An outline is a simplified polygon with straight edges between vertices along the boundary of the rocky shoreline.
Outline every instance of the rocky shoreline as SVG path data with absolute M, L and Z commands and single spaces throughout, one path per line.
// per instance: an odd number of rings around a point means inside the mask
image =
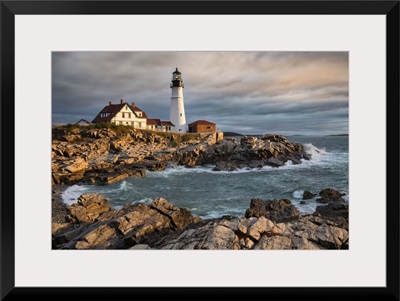
M 178 208 L 163 198 L 156 198 L 148 205 L 142 203 L 134 204 L 126 204 L 121 210 L 112 210 L 107 200 L 99 194 L 84 194 L 79 197 L 78 202 L 68 207 L 59 200 L 53 199 L 52 241 L 53 249 L 137 249 L 190 250 L 194 249 L 219 250 L 301 250 L 348 249 L 348 204 L 341 199 L 341 194 L 333 189 L 328 188 L 321 191 L 319 195 L 327 200 L 329 194 L 330 201 L 327 205 L 318 206 L 313 214 L 301 216 L 295 206 L 288 199 L 270 200 L 252 199 L 244 217 L 226 216 L 216 219 L 203 220 L 195 216 L 185 208 Z
M 132 176 L 142 177 L 146 175 L 146 171 L 162 171 L 171 163 L 188 167 L 192 167 L 209 164 L 215 165 L 214 171 L 230 171 L 242 168 L 260 168 L 266 165 L 276 167 L 282 166 L 290 160 L 293 164 L 301 164 L 301 159 L 310 160 L 312 156 L 306 152 L 301 144 L 291 142 L 284 136 L 272 134 L 267 134 L 260 138 L 243 136 L 238 142 L 235 138 L 223 139 L 223 133 L 213 133 L 204 135 L 196 134 L 186 134 L 160 133 L 131 129 L 120 130 L 122 129 L 83 127 L 77 127 L 69 128 L 65 126 L 53 129 L 52 136 L 52 185 L 69 185 L 78 183 L 95 184 L 110 184 Z
M 52 129 L 52 182 L 53 188 L 52 211 L 52 249 L 186 249 L 232 250 L 283 249 L 348 249 L 348 204 L 344 201 L 340 192 L 330 188 L 320 191 L 316 201 L 324 205 L 317 206 L 315 213 L 301 216 L 297 208 L 287 199 L 271 200 L 251 199 L 248 209 L 243 213 L 243 217 L 226 216 L 216 219 L 203 220 L 184 208 L 179 208 L 163 198 L 156 198 L 149 204 L 127 204 L 120 210 L 111 209 L 109 201 L 99 194 L 84 194 L 79 197 L 78 202 L 67 207 L 60 198 L 61 191 L 72 184 L 86 184 L 107 185 L 133 176 L 142 177 L 146 176 L 146 171 L 158 171 L 165 170 L 169 164 L 181 165 L 189 168 L 212 163 L 215 171 L 231 171 L 243 168 L 261 168 L 266 165 L 278 168 L 290 160 L 293 164 L 301 164 L 301 160 L 311 160 L 311 155 L 299 144 L 290 142 L 286 137 L 269 133 L 259 138 L 243 136 L 239 141 L 233 138 L 223 139 L 222 133 L 214 133 L 205 135 L 189 134 L 157 133 L 132 129 L 123 126 L 101 127 L 89 127 L 63 126 Z M 314 193 L 305 191 L 302 203 L 314 197 Z

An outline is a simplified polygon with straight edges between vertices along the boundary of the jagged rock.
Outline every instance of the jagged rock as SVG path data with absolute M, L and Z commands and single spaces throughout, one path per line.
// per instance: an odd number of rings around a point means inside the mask
M 284 162 L 276 158 L 270 158 L 267 160 L 267 164 L 271 166 L 277 167 L 285 165 L 284 164 Z
M 150 171 L 164 171 L 166 169 L 167 165 L 165 162 L 157 162 L 155 163 L 151 163 L 146 165 L 146 168 Z
M 303 193 L 303 198 L 302 198 L 303 200 L 312 199 L 316 194 L 313 193 L 307 190 L 306 189 Z
M 322 206 L 318 206 L 313 214 L 313 215 L 322 217 L 326 219 L 328 219 L 336 223 L 340 227 L 345 229 L 348 230 L 349 214 L 349 205 L 345 203 L 340 203 L 334 202 L 336 203 L 330 203 L 326 205 Z
M 267 236 L 263 236 L 258 243 L 254 246 L 254 250 L 282 250 L 293 249 L 293 245 L 292 241 L 289 237 L 281 236 L 270 236 L 272 237 Z
M 95 221 L 98 216 L 102 213 L 110 210 L 110 206 L 108 201 L 102 196 L 98 194 L 83 194 L 78 198 L 78 202 L 68 207 L 69 213 L 70 211 L 72 221 L 81 222 L 90 222 Z
M 71 162 L 66 163 L 63 169 L 71 173 L 76 173 L 76 172 L 84 170 L 88 168 L 88 162 L 83 158 L 79 157 L 75 159 L 70 161 Z
M 252 199 L 250 203 L 250 208 L 246 210 L 245 216 L 248 218 L 251 217 L 259 217 L 263 216 L 270 220 L 280 222 L 293 220 L 299 218 L 300 214 L 296 207 L 292 205 L 290 200 L 285 199 L 277 200 L 270 200 L 266 201 L 259 199 Z
M 337 227 L 335 224 L 331 224 L 327 221 L 323 219 L 315 220 L 315 216 L 306 216 L 308 217 L 303 217 L 296 221 L 286 224 L 286 233 L 289 233 L 290 237 L 302 238 L 296 242 L 300 242 L 300 246 L 305 247 L 304 246 L 304 239 L 306 239 L 308 244 L 311 243 L 318 246 L 318 248 L 329 249 L 341 249 L 343 245 L 347 242 L 348 238 L 348 231 L 345 229 Z M 298 249 L 299 245 L 294 247 Z
M 256 240 L 259 240 L 262 234 L 265 233 L 272 232 L 272 231 L 274 227 L 274 223 L 270 220 L 266 219 L 265 217 L 261 216 L 258 220 L 249 227 L 247 234 L 252 238 Z
M 237 166 L 234 163 L 230 162 L 219 162 L 213 169 L 213 171 L 232 171 L 237 170 Z
M 141 203 L 133 205 L 127 205 L 119 210 L 107 210 L 107 201 L 95 194 L 80 196 L 79 202 L 69 207 L 70 220 L 76 222 L 80 219 L 80 223 L 52 223 L 52 238 L 53 248 L 72 249 L 137 249 L 141 250 L 154 249 L 206 249 L 210 250 L 289 249 L 348 249 L 348 231 L 340 226 L 335 220 L 328 219 L 319 214 L 304 216 L 292 221 L 277 223 L 264 216 L 243 218 L 225 216 L 215 220 L 205 221 L 193 217 L 187 209 L 176 207 L 163 198 L 156 198 L 150 206 Z M 253 200 L 253 203 L 259 203 L 264 205 L 266 213 L 291 205 L 289 200 L 269 201 Z M 82 217 L 83 213 L 87 214 L 87 218 Z M 342 205 L 336 202 L 331 205 Z M 95 219 L 93 213 L 99 216 Z
M 344 201 L 342 197 L 342 194 L 338 191 L 334 189 L 330 188 L 328 188 L 321 190 L 319 194 L 321 198 L 317 198 L 316 201 L 320 203 L 340 202 L 344 202 Z
M 170 218 L 173 224 L 177 229 L 181 229 L 185 227 L 194 222 L 193 216 L 190 211 L 185 208 L 179 208 L 173 205 L 163 198 L 157 198 L 153 200 L 150 206 L 151 208 L 155 209 Z
M 288 141 L 287 138 L 281 135 L 271 134 L 266 134 L 260 139 L 265 140 L 269 140 L 271 141 L 284 143 Z

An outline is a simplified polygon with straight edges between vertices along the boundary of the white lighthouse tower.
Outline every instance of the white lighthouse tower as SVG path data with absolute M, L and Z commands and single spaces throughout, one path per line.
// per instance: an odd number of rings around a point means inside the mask
M 184 88 L 183 80 L 180 72 L 177 67 L 176 69 L 172 74 L 172 81 L 170 86 L 172 90 L 170 110 L 170 121 L 175 125 L 174 132 L 186 132 L 186 122 L 184 106 L 183 88 Z

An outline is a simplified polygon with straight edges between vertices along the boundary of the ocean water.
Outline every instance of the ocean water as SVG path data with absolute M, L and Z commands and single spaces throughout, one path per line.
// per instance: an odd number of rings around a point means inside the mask
M 341 192 L 346 193 L 345 200 L 348 201 L 348 136 L 287 136 L 289 141 L 303 144 L 312 157 L 310 161 L 302 160 L 301 164 L 294 165 L 290 162 L 284 166 L 276 168 L 266 166 L 260 169 L 246 169 L 230 172 L 222 172 L 212 171 L 214 165 L 191 168 L 170 165 L 165 171 L 157 172 L 148 172 L 145 178 L 130 178 L 120 182 L 104 186 L 88 185 L 75 185 L 68 188 L 62 193 L 63 201 L 68 204 L 74 203 L 81 194 L 96 192 L 105 195 L 115 209 L 121 208 L 126 203 L 135 203 L 139 202 L 148 203 L 155 197 L 163 197 L 178 207 L 184 207 L 188 209 L 195 215 L 205 218 L 213 218 L 227 215 L 244 216 L 252 198 L 271 199 L 290 199 L 302 214 L 312 213 L 319 204 L 314 199 L 306 200 L 306 204 L 300 204 L 304 189 L 316 193 L 325 188 L 333 188 Z

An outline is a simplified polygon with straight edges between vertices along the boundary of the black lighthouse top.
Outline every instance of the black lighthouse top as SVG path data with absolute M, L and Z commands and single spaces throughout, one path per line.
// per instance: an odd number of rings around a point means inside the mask
M 176 70 L 171 74 L 173 74 L 171 84 L 170 86 L 171 88 L 176 87 L 180 87 L 184 88 L 183 80 L 180 70 L 179 72 L 177 67 Z

